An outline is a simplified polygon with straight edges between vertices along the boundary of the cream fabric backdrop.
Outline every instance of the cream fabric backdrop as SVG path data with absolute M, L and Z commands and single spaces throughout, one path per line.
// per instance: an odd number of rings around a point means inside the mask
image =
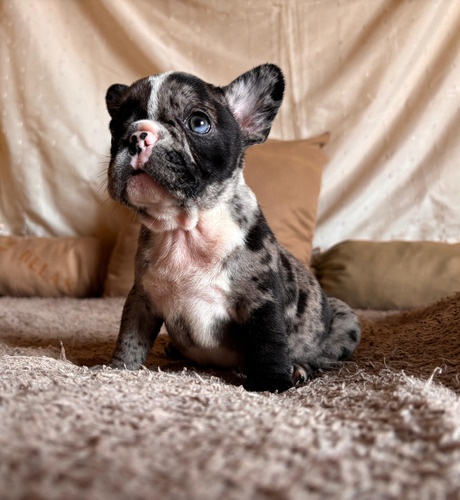
M 286 101 L 272 131 L 272 137 L 284 139 L 307 138 L 329 130 L 332 135 L 327 151 L 331 159 L 324 173 L 315 244 L 326 248 L 344 238 L 460 240 L 459 228 L 460 154 L 460 2 L 456 0 L 215 0 L 4 0 L 0 2 L 0 104 L 1 116 L 0 157 L 0 233 L 20 235 L 101 235 L 110 241 L 125 216 L 109 202 L 105 202 L 104 172 L 109 145 L 108 118 L 104 103 L 105 89 L 114 82 L 129 83 L 142 76 L 174 69 L 192 72 L 213 83 L 224 84 L 251 67 L 269 60 L 282 66 L 287 80 Z

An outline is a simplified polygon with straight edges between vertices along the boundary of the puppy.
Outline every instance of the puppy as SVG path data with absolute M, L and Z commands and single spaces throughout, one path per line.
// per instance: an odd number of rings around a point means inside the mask
M 325 294 L 311 272 L 278 243 L 263 214 L 254 194 L 245 183 L 243 172 L 245 148 L 265 141 L 283 98 L 284 80 L 279 67 L 265 63 L 245 73 L 225 87 L 217 87 L 186 73 L 172 72 L 143 78 L 129 86 L 117 84 L 107 89 L 106 104 L 111 117 L 110 130 L 112 135 L 111 158 L 108 170 L 108 188 L 111 197 L 134 211 L 142 223 L 135 265 L 135 282 L 124 306 L 119 334 L 111 366 L 137 370 L 144 362 L 164 322 L 172 342 L 182 355 L 200 364 L 240 368 L 246 375 L 247 390 L 281 392 L 304 380 L 316 370 L 346 359 L 353 353 L 360 339 L 360 329 L 356 316 L 346 304 Z

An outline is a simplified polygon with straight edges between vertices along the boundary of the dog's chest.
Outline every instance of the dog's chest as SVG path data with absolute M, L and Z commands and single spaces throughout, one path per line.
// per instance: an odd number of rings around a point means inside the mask
M 212 349 L 218 347 L 222 341 L 221 326 L 230 320 L 231 312 L 229 299 L 232 285 L 225 264 L 227 258 L 233 250 L 244 242 L 244 234 L 227 212 L 218 209 L 200 215 L 197 225 L 189 230 L 178 229 L 157 234 L 153 246 L 145 250 L 144 256 L 149 262 L 147 270 L 142 279 L 143 288 L 148 294 L 157 314 L 163 318 L 172 339 L 179 348 L 186 350 L 192 347 Z

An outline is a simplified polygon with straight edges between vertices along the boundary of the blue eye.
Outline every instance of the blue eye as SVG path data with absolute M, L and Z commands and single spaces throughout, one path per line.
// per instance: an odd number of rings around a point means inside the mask
M 206 115 L 202 113 L 195 113 L 189 118 L 188 123 L 189 128 L 194 132 L 200 134 L 205 134 L 209 131 L 211 127 L 210 122 Z

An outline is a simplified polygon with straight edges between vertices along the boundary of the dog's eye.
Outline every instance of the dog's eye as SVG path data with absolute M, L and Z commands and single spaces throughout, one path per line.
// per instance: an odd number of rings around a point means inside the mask
M 189 128 L 194 132 L 200 134 L 205 134 L 209 131 L 211 127 L 210 122 L 207 116 L 203 113 L 195 113 L 189 118 L 188 123 Z

